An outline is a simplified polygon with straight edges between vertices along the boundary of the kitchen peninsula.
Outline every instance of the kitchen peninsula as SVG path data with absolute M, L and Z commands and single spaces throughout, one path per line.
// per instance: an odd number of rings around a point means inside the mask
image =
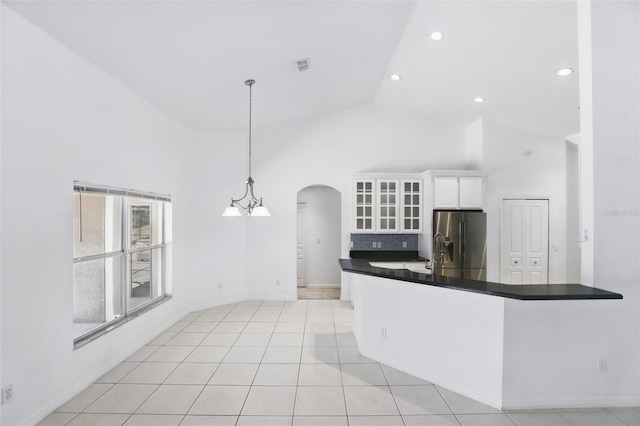
M 366 259 L 340 259 L 344 282 L 348 281 L 354 310 L 354 332 L 361 354 L 499 409 L 606 406 L 612 396 L 606 393 L 607 384 L 623 373 L 613 366 L 607 371 L 606 355 L 613 342 L 615 332 L 605 326 L 625 301 L 620 294 L 576 284 L 528 285 L 511 285 L 445 277 L 436 277 L 403 269 L 390 269 L 371 266 Z

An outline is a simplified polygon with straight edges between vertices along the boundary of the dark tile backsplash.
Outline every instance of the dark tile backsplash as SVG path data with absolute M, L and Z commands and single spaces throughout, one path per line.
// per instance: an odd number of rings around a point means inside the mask
M 418 251 L 418 234 L 351 234 L 351 239 L 352 245 L 351 250 L 356 251 Z

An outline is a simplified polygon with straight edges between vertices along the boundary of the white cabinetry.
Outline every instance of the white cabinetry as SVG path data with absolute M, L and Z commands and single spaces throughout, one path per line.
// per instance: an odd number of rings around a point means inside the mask
M 459 188 L 458 179 L 457 177 L 443 176 L 436 176 L 434 179 L 434 208 L 439 209 L 458 209 Z
M 401 213 L 402 217 L 401 222 L 402 231 L 409 232 L 420 232 L 422 229 L 422 214 L 423 210 L 422 203 L 422 179 L 405 179 L 401 181 L 401 189 L 402 193 L 401 200 Z
M 374 189 L 375 179 L 359 179 L 354 181 L 354 193 L 355 197 L 354 204 L 354 217 L 355 221 L 354 226 L 354 230 L 366 232 L 366 231 L 374 231 Z
M 398 188 L 398 180 L 377 179 L 377 184 L 377 231 L 382 232 L 394 232 L 398 230 L 398 203 L 399 199 Z
M 381 175 L 369 178 L 354 177 L 354 232 L 397 233 L 416 233 L 422 231 L 422 178 L 409 175 Z
M 479 176 L 461 176 L 459 179 L 459 209 L 483 209 L 483 177 Z
M 483 210 L 483 183 L 484 179 L 482 175 L 472 175 L 470 171 L 453 172 L 442 172 L 444 175 L 435 174 L 439 172 L 431 172 L 433 179 L 433 189 L 434 193 L 433 204 L 433 209 L 448 210 L 454 210 L 458 209 L 469 210 Z M 456 175 L 455 173 L 464 173 L 464 175 Z

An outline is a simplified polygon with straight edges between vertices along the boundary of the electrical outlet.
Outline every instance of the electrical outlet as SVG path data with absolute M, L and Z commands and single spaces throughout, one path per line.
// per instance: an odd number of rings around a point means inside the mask
M 407 242 L 405 241 L 402 242 L 402 247 L 405 248 L 407 248 Z
M 382 248 L 382 242 L 377 242 L 377 248 Z
M 602 359 L 598 360 L 597 368 L 599 373 L 603 373 L 607 371 L 607 360 L 605 359 Z
M 13 399 L 13 393 L 12 386 L 11 384 L 1 389 L 3 390 L 2 391 L 2 405 L 3 405 L 9 402 Z
M 381 327 L 380 332 L 380 336 L 384 338 L 386 338 L 387 334 L 387 330 L 385 325 L 384 327 Z
M 219 282 L 217 285 L 217 288 L 220 290 L 222 287 L 222 283 Z
M 375 248 L 377 247 L 377 243 L 375 242 L 374 241 L 372 247 Z

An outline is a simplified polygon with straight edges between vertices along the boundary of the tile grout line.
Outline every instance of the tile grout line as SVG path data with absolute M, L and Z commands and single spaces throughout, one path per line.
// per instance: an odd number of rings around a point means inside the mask
M 126 423 L 142 406 L 147 401 L 159 390 L 162 385 L 168 378 L 184 361 L 188 356 L 192 354 L 199 345 L 195 345 L 191 351 L 184 357 L 182 361 L 178 362 L 178 366 L 176 366 L 168 376 L 164 379 L 162 383 L 157 386 L 154 390 L 138 407 L 129 417 L 125 422 Z M 192 320 L 189 324 L 190 325 L 195 322 L 197 318 L 201 316 L 202 314 Z M 186 416 L 186 413 L 182 415 L 181 424 Z M 171 339 L 165 343 L 162 347 L 169 346 L 167 344 Z M 204 389 L 204 385 L 203 387 L 198 396 L 201 394 Z M 189 408 L 190 409 L 193 404 L 197 398 L 196 398 Z M 188 326 L 188 325 L 184 327 L 186 328 Z M 139 367 L 139 366 L 135 368 L 137 369 Z M 133 372 L 135 370 L 135 369 L 131 371 Z M 147 361 L 145 360 L 143 363 Z M 187 414 L 188 412 L 189 410 L 187 410 Z
M 178 426 L 182 424 L 191 410 L 206 388 L 208 383 L 211 379 L 219 367 L 220 363 L 218 365 L 214 370 L 211 375 L 202 388 L 198 394 L 188 408 L 182 418 L 178 424 Z M 196 350 L 196 348 L 201 347 L 202 342 L 208 337 L 213 330 L 208 333 L 206 337 L 200 341 L 200 342 L 189 355 L 187 355 L 179 365 L 183 365 L 188 356 Z M 218 324 L 221 322 L 219 320 Z M 195 320 L 191 323 L 195 322 Z M 215 325 L 214 328 L 215 330 Z M 168 379 L 169 375 L 167 378 Z
M 252 380 L 247 393 L 244 400 L 237 417 L 235 424 L 237 425 L 240 421 L 241 416 L 250 394 L 253 387 L 259 370 L 263 360 L 266 353 L 266 349 L 268 346 L 268 342 L 260 359 L 260 362 L 258 362 L 258 366 Z M 240 335 L 242 334 L 251 320 L 255 315 L 260 308 L 260 307 L 264 306 L 264 301 L 259 305 L 259 307 L 249 319 L 243 330 Z M 271 336 L 269 340 L 270 341 L 272 336 Z M 241 337 L 239 335 L 238 339 Z M 279 313 L 278 319 L 280 315 Z M 276 323 L 277 325 L 277 320 Z M 275 326 L 274 329 L 275 331 Z
M 457 414 L 455 414 L 451 407 L 444 397 L 441 393 L 437 386 L 434 384 L 432 384 L 432 385 L 438 394 L 442 399 L 451 413 L 454 417 L 456 421 L 459 425 L 462 425 L 462 423 Z
M 336 336 L 336 351 L 338 355 L 338 364 L 340 371 L 340 380 L 343 397 L 344 402 L 345 406 L 345 413 L 347 424 L 349 426 L 351 422 L 350 421 L 348 407 L 346 397 L 343 374 L 342 365 L 342 361 L 340 356 L 340 352 L 338 348 L 337 335 L 335 327 L 335 318 L 333 310 L 333 307 L 330 302 L 332 317 L 332 321 L 334 332 L 334 336 Z
M 391 386 L 385 373 L 381 363 L 378 363 L 380 369 L 385 380 L 386 384 L 388 388 L 400 417 L 402 422 L 404 426 L 406 426 L 406 423 L 403 415 L 399 407 L 396 397 L 391 388 Z
M 301 369 L 302 365 L 301 363 L 302 351 L 303 346 L 304 348 L 305 335 L 304 330 L 306 327 L 307 318 L 308 310 L 308 302 L 305 307 L 305 311 L 304 322 L 302 337 L 300 359 L 298 365 L 298 371 L 296 383 L 296 390 L 294 395 L 293 408 L 292 413 L 291 426 L 293 426 L 295 421 L 295 411 L 297 400 L 299 386 Z
M 211 374 L 199 393 L 198 394 L 185 413 L 179 423 L 178 426 L 182 424 L 195 404 L 198 400 L 206 388 L 208 384 L 219 367 L 223 360 L 221 360 Z M 193 349 L 200 347 L 202 343 L 206 338 L 206 337 Z M 184 362 L 184 359 L 180 364 L 181 366 Z M 222 320 L 217 322 L 218 324 L 223 321 Z M 213 329 L 208 335 L 214 330 L 217 325 Z M 227 316 L 225 315 L 223 319 Z M 187 356 L 185 360 L 189 357 Z M 191 322 L 195 322 L 195 320 Z
M 252 385 L 255 380 L 259 366 L 255 373 L 251 384 L 250 384 L 246 395 L 238 413 L 234 424 L 236 425 L 240 422 L 240 417 L 248 399 L 249 395 L 251 392 Z M 263 305 L 264 301 L 262 301 L 258 306 L 256 310 L 249 318 L 249 319 L 234 342 L 231 348 L 235 348 L 235 344 L 242 334 L 251 320 L 262 305 Z M 230 348 L 229 351 L 225 357 L 222 361 L 223 363 L 231 350 Z M 264 352 L 261 359 L 261 361 L 264 357 Z M 262 364 L 260 362 L 258 365 Z M 266 348 L 265 351 L 266 353 Z

